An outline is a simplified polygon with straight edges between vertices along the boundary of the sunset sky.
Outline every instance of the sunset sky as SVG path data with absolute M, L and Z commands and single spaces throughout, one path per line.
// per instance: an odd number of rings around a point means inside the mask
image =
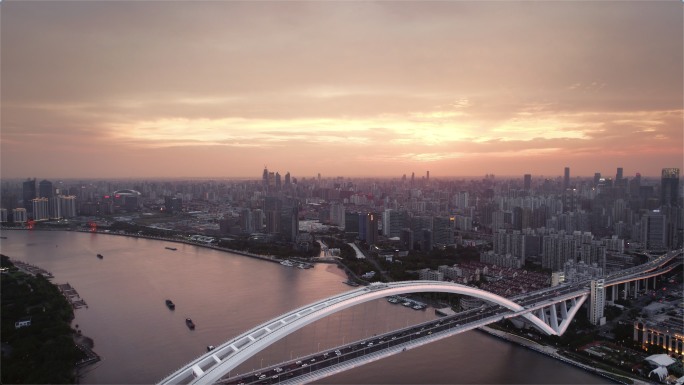
M 320 2 L 61 1 L 1 2 L 1 91 L 0 172 L 1 178 L 238 177 L 260 177 L 263 167 L 297 176 L 399 176 L 429 170 L 432 177 L 525 174 L 557 176 L 569 165 L 572 175 L 615 174 L 616 167 L 623 167 L 626 176 L 659 174 L 662 167 L 684 167 L 683 84 L 683 2 L 554 2 L 371 1 Z

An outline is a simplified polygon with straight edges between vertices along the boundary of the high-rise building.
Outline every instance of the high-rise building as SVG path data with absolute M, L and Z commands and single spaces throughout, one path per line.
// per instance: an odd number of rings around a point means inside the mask
M 61 217 L 66 218 L 71 218 L 76 216 L 77 212 L 76 207 L 77 207 L 76 200 L 76 196 L 71 195 L 67 196 L 60 195 L 56 198 L 59 200 L 59 205 L 60 209 L 59 209 Z
M 244 233 L 250 234 L 254 232 L 254 225 L 252 213 L 249 208 L 243 208 L 240 212 L 240 227 Z
M 623 178 L 623 169 L 622 167 L 618 167 L 616 171 L 616 183 L 618 183 L 618 185 Z
M 665 250 L 667 244 L 666 217 L 658 210 L 654 210 L 643 216 L 641 221 L 642 241 L 646 250 Z
M 563 188 L 564 190 L 569 188 L 570 186 L 570 169 L 569 167 L 565 167 L 564 172 L 564 177 Z
M 455 217 L 437 216 L 433 218 L 433 243 L 439 245 L 454 245 L 454 241 Z
M 422 251 L 432 251 L 434 242 L 433 237 L 433 233 L 431 230 L 427 229 L 423 229 L 422 231 L 421 248 Z
M 600 182 L 601 178 L 601 174 L 600 172 L 596 172 L 594 175 L 593 186 L 596 187 L 597 187 Z
M 414 244 L 413 231 L 409 228 L 405 228 L 401 230 L 401 232 L 400 239 L 403 245 L 409 250 L 413 250 L 414 248 Z
M 27 214 L 31 214 L 33 209 L 33 199 L 37 198 L 36 187 L 36 178 L 32 179 L 28 179 L 23 182 L 23 205 L 26 210 Z
M 288 242 L 295 242 L 299 233 L 299 201 L 295 199 L 287 199 L 282 202 L 280 213 L 280 233 Z
M 272 234 L 280 232 L 280 221 L 281 201 L 276 197 L 266 197 L 264 200 L 264 212 L 266 224 L 266 232 Z M 268 176 L 266 174 L 266 179 Z
M 46 180 L 42 180 L 39 184 L 39 193 L 38 197 L 45 198 L 52 198 L 54 195 L 54 191 L 52 182 Z
M 590 280 L 590 296 L 589 317 L 589 321 L 594 325 L 603 325 L 605 322 L 604 314 L 605 302 L 605 289 L 604 285 L 605 283 L 604 279 Z
M 171 214 L 176 214 L 182 212 L 182 198 L 169 196 L 165 196 L 164 198 L 165 204 L 165 209 L 166 213 Z
M 355 212 L 345 212 L 345 233 L 356 234 L 360 236 L 360 228 L 359 213 Z M 365 238 L 365 233 L 364 236 Z
M 524 183 L 523 183 L 525 192 L 526 191 L 529 191 L 531 188 L 531 174 L 525 174 L 524 177 Z
M 662 168 L 661 185 L 661 202 L 660 202 L 662 206 L 678 206 L 679 179 L 679 175 L 680 171 L 679 168 Z
M 254 229 L 255 232 L 259 232 L 263 231 L 264 223 L 264 215 L 262 210 L 260 209 L 255 209 L 253 210 L 252 211 L 252 218 Z
M 46 198 L 36 198 L 32 200 L 32 211 L 34 220 L 48 220 L 50 216 L 49 215 L 49 200 Z
M 386 209 L 383 214 L 383 234 L 387 237 L 400 237 L 401 230 L 409 225 L 409 216 L 408 211 L 404 210 Z
M 373 245 L 373 244 L 377 243 L 378 231 L 378 215 L 374 213 L 367 213 L 365 219 L 366 225 L 365 232 L 366 230 L 365 240 L 369 245 Z
M 27 210 L 24 208 L 17 208 L 13 209 L 13 221 L 16 223 L 26 223 L 28 220 Z

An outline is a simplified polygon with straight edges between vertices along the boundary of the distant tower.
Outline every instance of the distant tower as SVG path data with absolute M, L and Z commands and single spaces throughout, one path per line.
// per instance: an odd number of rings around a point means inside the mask
M 594 175 L 594 187 L 598 186 L 599 183 L 601 178 L 601 174 L 600 172 L 596 172 Z
M 290 185 L 291 181 L 291 177 L 289 171 L 285 174 L 285 184 L 286 186 Z
M 430 178 L 430 171 L 428 170 L 426 174 L 426 181 L 429 182 Z
M 569 167 L 565 167 L 564 172 L 564 181 L 563 188 L 564 190 L 569 188 L 570 186 L 570 169 Z
M 268 187 L 268 177 L 269 173 L 267 167 L 265 166 L 262 176 L 262 185 L 265 191 Z
M 678 206 L 679 175 L 680 171 L 679 168 L 662 168 L 661 185 L 661 206 Z
M 620 182 L 623 178 L 623 169 L 622 167 L 618 167 L 616 173 L 616 181 L 619 185 Z
M 410 184 L 411 182 L 411 187 L 415 186 L 414 185 L 415 178 L 415 174 L 416 173 L 412 172 L 411 179 Z
M 525 191 L 529 191 L 531 188 L 531 174 L 524 174 L 524 189 Z

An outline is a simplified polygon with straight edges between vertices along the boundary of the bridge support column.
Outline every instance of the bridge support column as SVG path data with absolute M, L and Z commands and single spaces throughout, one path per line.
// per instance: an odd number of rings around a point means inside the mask
M 625 282 L 624 285 L 623 295 L 622 298 L 623 300 L 627 300 L 629 291 L 629 282 Z
M 615 285 L 611 286 L 611 300 L 614 301 L 618 299 L 618 285 Z
M 550 310 L 550 320 L 551 324 L 549 325 L 556 331 L 560 330 L 559 329 L 559 324 L 558 320 L 556 304 L 555 303 L 551 305 Z

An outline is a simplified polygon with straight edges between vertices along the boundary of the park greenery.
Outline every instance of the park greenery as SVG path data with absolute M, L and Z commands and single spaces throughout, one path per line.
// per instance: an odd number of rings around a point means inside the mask
M 76 346 L 73 338 L 74 332 L 70 325 L 74 316 L 72 307 L 60 292 L 57 287 L 40 274 L 34 277 L 18 270 L 11 262 L 7 256 L 2 255 L 0 264 L 3 269 L 1 284 L 2 293 L 1 300 L 1 328 L 2 356 L 1 363 L 2 369 L 0 378 L 2 383 L 31 383 L 76 383 L 75 367 L 76 363 L 83 358 L 83 354 Z M 32 320 L 30 326 L 15 328 L 15 322 L 28 317 Z

